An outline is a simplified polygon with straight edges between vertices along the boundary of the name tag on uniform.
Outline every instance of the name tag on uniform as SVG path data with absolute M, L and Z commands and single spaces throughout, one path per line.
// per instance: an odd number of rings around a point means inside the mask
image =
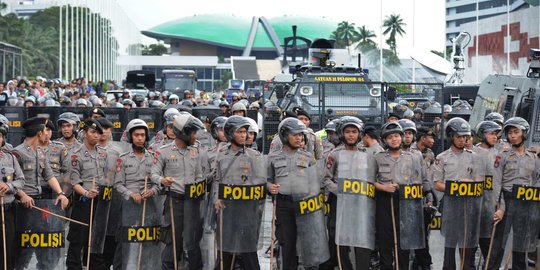
M 540 187 L 532 187 L 525 185 L 513 185 L 512 192 L 512 198 L 519 200 L 526 201 L 531 201 L 540 202 Z
M 407 185 L 400 185 L 399 187 L 399 191 L 400 199 L 403 200 L 418 200 L 423 198 L 423 186 L 420 184 L 411 184 Z
M 235 185 L 219 184 L 218 195 L 219 195 L 219 199 L 224 200 L 240 200 L 244 201 L 257 200 L 261 200 L 265 198 L 265 184 L 257 185 Z
M 187 199 L 197 199 L 203 197 L 206 193 L 206 182 L 204 181 L 199 181 L 201 182 L 186 184 L 185 187 L 185 194 L 187 194 Z
M 338 192 L 344 194 L 348 194 L 366 196 L 370 198 L 375 198 L 375 185 L 367 181 L 360 180 L 356 179 L 340 179 L 338 182 Z
M 457 197 L 479 197 L 483 195 L 483 191 L 484 183 L 482 182 L 462 182 L 458 181 L 446 180 L 445 195 Z
M 321 194 L 301 200 L 296 202 L 295 211 L 296 215 L 305 215 L 313 213 L 319 210 L 323 210 L 325 206 L 325 195 L 321 193 Z

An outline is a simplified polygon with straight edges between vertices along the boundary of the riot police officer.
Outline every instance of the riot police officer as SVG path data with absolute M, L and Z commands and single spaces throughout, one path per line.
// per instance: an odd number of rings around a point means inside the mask
M 320 183 L 317 177 L 316 164 L 311 153 L 301 149 L 302 142 L 308 131 L 303 122 L 294 118 L 289 118 L 282 121 L 278 128 L 278 133 L 283 144 L 283 149 L 270 154 L 268 158 L 268 187 L 270 194 L 275 195 L 276 219 L 276 235 L 282 249 L 282 269 L 297 269 L 297 253 L 301 258 L 305 269 L 316 268 L 329 258 L 324 217 L 324 203 L 323 198 L 320 194 Z M 305 206 L 309 203 L 314 203 L 315 207 L 309 211 Z
M 173 143 L 163 146 L 156 150 L 152 172 L 152 180 L 167 188 L 169 192 L 165 204 L 163 231 L 163 238 L 166 245 L 161 254 L 162 262 L 162 269 L 173 269 L 176 264 L 175 259 L 180 259 L 182 254 L 182 244 L 187 252 L 189 269 L 200 269 L 203 264 L 199 245 L 202 235 L 202 220 L 199 209 L 206 189 L 198 190 L 199 185 L 204 187 L 204 180 L 201 157 L 197 148 L 193 147 L 196 141 L 196 132 L 203 128 L 202 122 L 187 112 L 182 112 L 172 120 L 172 128 L 176 138 Z
M 64 192 L 69 194 L 70 192 L 71 185 L 69 177 L 70 165 L 68 156 L 69 152 L 68 148 L 62 143 L 58 141 L 51 141 L 52 133 L 47 132 L 46 135 L 45 140 L 39 142 L 39 146 L 43 151 L 48 161 L 55 177 L 58 179 L 63 191 Z
M 5 140 L 7 140 L 7 137 L 6 137 L 9 132 L 10 126 L 9 121 L 4 115 L 0 114 L 0 127 L 2 127 L 5 131 L 6 135 L 4 135 L 4 142 L 3 142 L 4 144 L 2 148 L 3 149 L 6 151 L 11 151 L 13 150 L 13 146 L 9 143 L 8 144 Z
M 97 187 L 99 183 L 103 183 L 106 176 L 106 170 L 107 154 L 106 150 L 98 146 L 99 137 L 103 134 L 103 130 L 97 119 L 87 119 L 83 129 L 83 133 L 85 140 L 83 144 L 71 152 L 71 182 L 73 186 L 74 195 L 73 208 L 71 218 L 88 224 L 90 220 L 90 202 L 100 194 Z M 75 223 L 70 223 L 68 237 L 69 245 L 66 263 L 68 269 L 81 269 L 83 261 L 81 255 L 84 249 L 85 258 L 87 253 L 86 247 L 88 246 L 88 227 L 83 226 Z M 102 219 L 107 217 L 94 216 L 94 218 Z M 94 203 L 97 205 L 97 199 Z
M 170 143 L 174 141 L 175 137 L 172 124 L 175 117 L 176 117 L 181 113 L 177 109 L 173 108 L 168 108 L 164 113 L 165 126 L 162 131 L 157 132 L 155 136 L 150 140 L 149 145 L 149 150 L 154 150 L 154 151 L 158 149 L 162 146 Z
M 246 269 L 260 269 L 257 253 L 257 246 L 259 230 L 261 223 L 265 194 L 266 172 L 265 163 L 261 154 L 255 150 L 245 147 L 249 122 L 244 117 L 232 116 L 226 120 L 224 127 L 224 133 L 230 144 L 219 152 L 215 164 L 216 168 L 212 190 L 215 199 L 214 206 L 219 212 L 219 227 L 218 234 L 220 254 L 216 269 L 221 265 L 226 268 L 231 268 L 237 256 L 241 256 L 241 265 Z M 251 195 L 247 196 L 237 196 L 238 192 Z
M 63 143 L 66 148 L 70 151 L 80 146 L 81 144 L 76 137 L 79 131 L 80 122 L 80 118 L 75 114 L 71 112 L 66 112 L 61 114 L 60 113 L 57 123 L 58 128 L 60 129 L 61 137 L 56 140 L 57 141 Z
M 374 155 L 375 154 L 384 150 L 380 144 L 379 143 L 379 135 L 376 128 L 372 126 L 366 126 L 363 131 L 363 133 L 362 142 L 367 151 Z
M 312 145 L 314 157 L 317 160 L 322 159 L 323 155 L 323 150 L 322 143 L 319 137 L 315 135 L 313 131 L 310 127 L 311 119 L 310 115 L 303 109 L 299 107 L 296 107 L 292 110 L 297 114 L 297 118 L 303 122 L 306 126 L 308 130 L 306 142 L 306 146 L 308 143 Z M 308 149 L 311 149 L 311 146 L 308 146 Z
M 499 134 L 502 130 L 502 127 L 494 121 L 481 121 L 476 128 L 476 136 L 482 141 L 474 147 L 473 151 L 483 158 L 485 166 L 485 173 L 484 192 L 480 225 L 480 234 L 479 245 L 486 264 L 487 254 L 488 256 L 490 242 L 491 232 L 493 228 L 494 218 L 501 219 L 503 215 L 503 212 L 500 206 L 504 201 L 500 195 L 501 193 L 501 179 L 498 177 L 494 179 L 494 162 L 499 152 L 495 147 L 498 141 Z
M 326 172 L 323 183 L 326 189 L 337 197 L 336 204 L 331 203 L 329 231 L 329 237 L 334 238 L 337 246 L 334 262 L 334 266 L 340 264 L 342 269 L 354 269 L 348 257 L 349 247 L 354 247 L 356 269 L 369 269 L 371 252 L 375 247 L 375 202 L 375 188 L 374 184 L 375 174 L 375 162 L 373 156 L 363 148 L 359 148 L 360 136 L 363 126 L 362 122 L 356 117 L 347 116 L 342 118 L 337 133 L 344 147 L 331 152 L 327 159 L 326 166 Z
M 8 132 L 8 127 L 2 122 L 0 122 L 0 164 L 2 168 L 0 170 L 0 176 L 2 180 L 0 183 L 0 197 L 2 197 L 3 209 L 2 215 L 4 216 L 3 222 L 5 231 L 3 233 L 6 238 L 5 240 L 6 246 L 1 246 L 0 251 L 6 250 L 4 252 L 0 252 L 0 262 L 6 261 L 7 269 L 13 269 L 14 259 L 15 218 L 15 195 L 19 189 L 23 188 L 25 184 L 24 176 L 19 164 L 14 156 L 11 152 L 4 149 L 6 144 L 5 140 Z M 3 254 L 7 254 L 5 259 Z
M 149 203 L 145 213 L 141 213 L 141 209 L 137 206 L 145 203 L 158 193 L 159 189 L 159 184 L 151 181 L 151 170 L 153 162 L 154 153 L 146 149 L 146 144 L 149 140 L 147 123 L 140 119 L 132 119 L 126 127 L 126 132 L 127 140 L 131 145 L 131 149 L 119 157 L 116 162 L 115 189 L 123 201 L 122 214 L 122 227 L 129 227 L 135 225 L 143 225 L 140 219 L 133 220 L 132 217 L 140 217 L 144 214 L 151 212 L 156 209 L 151 207 L 156 205 L 156 203 Z M 123 269 L 128 269 L 136 265 L 134 261 L 140 254 L 123 254 L 117 247 L 115 261 L 121 253 Z M 145 258 L 140 268 L 150 269 L 150 265 L 157 260 L 154 258 Z M 141 249 L 152 249 L 159 253 L 159 245 L 143 243 Z M 151 224 L 156 221 L 148 217 L 145 221 L 144 226 L 157 225 L 162 224 Z M 153 213 L 153 216 L 161 215 L 161 212 Z M 115 262 L 115 270 L 117 267 L 117 262 Z M 117 211 L 114 215 L 120 215 Z M 122 235 L 121 239 L 127 238 Z M 123 247 L 123 243 L 118 245 Z M 133 249 L 125 249 L 130 251 Z
M 14 149 L 13 153 L 17 158 L 25 176 L 25 185 L 17 193 L 23 206 L 27 208 L 32 208 L 35 204 L 35 200 L 39 200 L 56 199 L 56 203 L 60 202 L 61 209 L 67 208 L 68 200 L 50 166 L 45 153 L 39 145 L 45 145 L 50 139 L 54 125 L 49 119 L 38 117 L 34 117 L 27 120 L 23 123 L 25 141 Z M 46 249 L 35 251 L 38 262 L 38 267 L 46 269 L 54 269 L 60 258 L 60 250 L 56 248 Z M 18 260 L 15 267 L 26 267 L 30 261 L 33 252 L 21 249 L 19 254 L 17 254 Z M 22 220 L 24 218 L 25 212 L 33 210 L 27 209 L 22 209 L 18 214 Z
M 424 192 L 429 192 L 431 188 L 422 165 L 422 158 L 419 152 L 403 151 L 401 147 L 405 137 L 409 141 L 404 144 L 409 145 L 414 141 L 410 138 L 416 130 L 415 124 L 411 120 L 403 119 L 397 123 L 389 122 L 382 126 L 381 139 L 386 147 L 385 151 L 375 154 L 377 169 L 377 181 L 375 185 L 377 192 L 376 222 L 377 226 L 376 235 L 380 256 L 380 269 L 392 269 L 393 260 L 402 269 L 408 269 L 409 263 L 409 251 L 425 247 L 425 237 L 422 201 Z M 403 123 L 408 133 L 406 135 L 399 122 Z
M 467 138 L 471 135 L 471 129 L 469 123 L 462 118 L 456 117 L 448 121 L 445 128 L 446 137 L 451 141 L 451 147 L 437 156 L 433 169 L 434 173 L 433 177 L 435 189 L 445 193 L 443 201 L 441 234 L 445 235 L 445 247 L 443 269 L 456 269 L 455 254 L 456 248 L 460 248 L 461 269 L 475 269 L 474 255 L 478 244 L 478 228 L 480 220 L 480 211 L 482 200 L 484 175 L 481 159 L 471 150 L 465 148 Z M 471 192 L 462 192 L 467 190 Z
M 494 163 L 495 173 L 494 179 L 501 178 L 504 202 L 501 206 L 505 216 L 500 220 L 500 216 L 496 214 L 493 216 L 494 222 L 500 221 L 497 225 L 494 238 L 492 242 L 492 253 L 489 259 L 488 269 L 499 269 L 504 252 L 505 240 L 512 234 L 513 242 L 511 243 L 512 269 L 524 270 L 528 268 L 526 253 L 535 250 L 540 227 L 540 206 L 538 202 L 539 197 L 536 192 L 540 186 L 540 178 L 538 177 L 539 167 L 538 159 L 535 154 L 527 150 L 524 145 L 529 136 L 530 126 L 524 118 L 514 117 L 505 121 L 503 128 L 503 135 L 510 145 L 511 149 L 503 150 L 496 156 Z

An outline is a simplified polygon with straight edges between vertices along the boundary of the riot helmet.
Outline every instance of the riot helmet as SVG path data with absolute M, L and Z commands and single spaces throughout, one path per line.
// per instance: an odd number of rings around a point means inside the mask
M 217 117 L 212 121 L 210 129 L 210 132 L 213 138 L 217 141 L 219 141 L 218 128 L 219 128 L 223 129 L 226 121 L 227 121 L 228 118 L 223 116 L 218 116 L 220 117 Z
M 225 123 L 224 126 L 224 132 L 225 136 L 229 142 L 239 145 L 235 140 L 233 134 L 235 131 L 241 128 L 245 128 L 247 132 L 249 128 L 250 124 L 248 120 L 244 117 L 238 116 L 232 115 L 234 116 L 229 117 Z
M 204 129 L 204 125 L 201 121 L 190 114 L 186 112 L 181 113 L 173 119 L 173 131 L 177 139 L 181 140 L 187 145 L 191 145 L 191 136 L 192 132 L 196 132 L 199 130 Z
M 306 137 L 305 135 L 307 132 L 307 128 L 303 122 L 298 119 L 294 118 L 288 118 L 281 121 L 281 122 L 278 127 L 278 134 L 280 139 L 283 144 L 292 147 L 288 139 L 288 135 L 290 134 L 294 135 L 299 133 L 303 133 L 304 135 L 304 141 L 306 141 Z

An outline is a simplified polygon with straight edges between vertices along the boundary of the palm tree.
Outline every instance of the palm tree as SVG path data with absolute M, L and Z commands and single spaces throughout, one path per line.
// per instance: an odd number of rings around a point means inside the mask
M 386 18 L 383 23 L 383 26 L 386 27 L 383 33 L 385 35 L 389 34 L 389 36 L 386 42 L 389 46 L 392 51 L 396 54 L 396 34 L 399 34 L 401 36 L 406 33 L 404 29 L 403 28 L 406 24 L 404 23 L 402 18 L 398 15 L 397 14 L 393 14 L 391 15 L 386 17 Z
M 337 29 L 332 33 L 331 38 L 332 38 L 336 40 L 336 44 L 338 48 L 344 48 L 350 45 L 354 42 L 355 42 L 358 35 L 357 31 L 355 29 L 355 25 L 354 23 L 350 23 L 347 21 L 341 21 L 343 22 L 339 23 Z
M 371 39 L 376 37 L 376 34 L 372 31 L 368 29 L 366 25 L 357 28 L 357 32 L 358 34 L 356 37 L 357 40 L 360 41 L 356 48 L 361 50 L 364 51 L 370 50 L 376 48 L 376 43 Z

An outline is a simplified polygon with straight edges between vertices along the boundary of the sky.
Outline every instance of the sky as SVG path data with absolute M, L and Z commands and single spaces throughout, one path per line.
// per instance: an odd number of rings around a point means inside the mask
M 261 1 L 257 0 L 201 0 L 191 1 L 169 0 L 116 0 L 140 30 L 146 30 L 165 22 L 197 14 L 232 14 L 250 19 L 254 16 L 264 16 L 268 18 L 286 15 L 295 16 L 325 17 L 336 22 L 347 21 L 358 26 L 366 25 L 370 29 L 376 33 L 377 37 L 375 41 L 380 42 L 381 4 L 383 18 L 391 14 L 400 14 L 406 24 L 405 28 L 406 34 L 402 37 L 397 38 L 398 53 L 401 58 L 409 58 L 413 52 L 427 52 L 431 50 L 443 51 L 445 41 L 445 0 L 378 0 L 374 1 L 360 0 L 353 1 L 349 0 L 332 1 L 278 0 Z M 154 39 L 145 39 L 145 43 L 154 43 Z

